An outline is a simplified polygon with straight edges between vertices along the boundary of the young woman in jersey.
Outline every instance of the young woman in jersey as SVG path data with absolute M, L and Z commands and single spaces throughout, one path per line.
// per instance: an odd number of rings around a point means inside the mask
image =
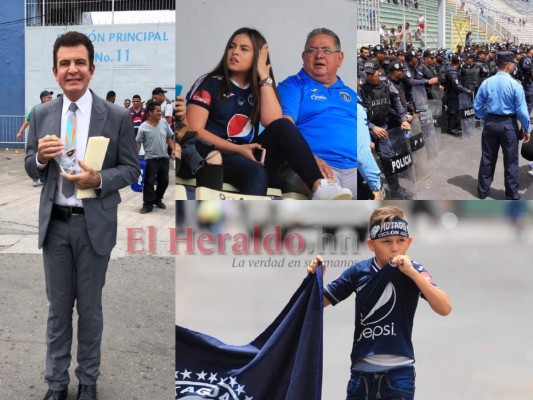
M 248 28 L 241 28 L 232 34 L 225 48 L 222 58 L 214 70 L 199 78 L 187 95 L 187 109 L 186 118 L 191 129 L 198 131 L 198 138 L 211 145 L 222 153 L 224 180 L 238 187 L 242 193 L 252 195 L 265 195 L 269 185 L 274 185 L 279 167 L 286 161 L 289 165 L 302 179 L 313 193 L 313 199 L 351 199 L 351 192 L 324 178 L 307 143 L 292 122 L 282 117 L 281 108 L 270 62 L 266 40 L 258 31 Z M 266 150 L 264 163 L 257 161 L 260 154 Z M 259 124 L 266 128 L 259 134 Z M 188 161 L 184 154 L 184 161 Z

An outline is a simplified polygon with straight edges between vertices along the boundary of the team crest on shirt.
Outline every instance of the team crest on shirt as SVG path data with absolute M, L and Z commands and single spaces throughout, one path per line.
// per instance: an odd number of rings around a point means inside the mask
M 339 95 L 347 102 L 351 102 L 352 100 L 352 98 L 349 93 L 342 91 L 344 92 L 339 92 Z
M 243 106 L 245 103 L 245 99 L 241 97 L 238 97 L 237 99 L 237 103 L 239 106 Z
M 244 385 L 239 384 L 237 378 L 225 376 L 223 374 L 203 371 L 199 372 L 185 370 L 175 372 L 175 400 L 200 400 L 204 399 L 219 400 L 253 400 L 253 397 L 247 395 Z
M 254 136 L 254 129 L 253 125 L 250 120 L 246 115 L 240 114 L 235 114 L 229 121 L 227 127 L 227 131 L 228 139 L 232 141 L 239 142 L 251 142 Z

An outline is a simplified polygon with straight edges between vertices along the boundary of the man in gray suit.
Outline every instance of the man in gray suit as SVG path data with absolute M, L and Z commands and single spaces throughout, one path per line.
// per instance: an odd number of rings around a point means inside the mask
M 79 381 L 77 400 L 93 400 L 97 399 L 96 384 L 99 373 L 101 340 L 103 324 L 101 296 L 111 251 L 116 242 L 117 222 L 117 207 L 121 200 L 118 191 L 136 180 L 140 174 L 133 129 L 129 114 L 124 108 L 104 101 L 87 88 L 95 70 L 93 45 L 85 35 L 77 32 L 66 32 L 55 41 L 53 53 L 54 59 L 53 73 L 63 92 L 62 96 L 36 109 L 31 121 L 25 163 L 27 174 L 34 178 L 44 171 L 45 181 L 40 199 L 39 218 L 39 248 L 43 249 L 44 268 L 49 309 L 46 338 L 47 346 L 45 379 L 50 387 L 43 400 L 65 400 L 68 394 L 70 355 L 72 340 L 72 311 L 75 303 L 78 313 L 78 343 L 76 375 Z M 110 139 L 101 172 L 97 172 L 82 162 L 90 136 L 104 136 Z M 81 171 L 75 174 L 64 174 L 54 158 L 61 156 L 68 148 L 70 153 L 73 146 Z M 95 189 L 96 197 L 80 200 L 77 196 L 77 189 Z

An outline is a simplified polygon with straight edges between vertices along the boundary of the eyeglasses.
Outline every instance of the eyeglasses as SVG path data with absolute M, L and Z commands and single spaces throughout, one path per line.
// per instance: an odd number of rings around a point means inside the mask
M 318 54 L 319 51 L 323 54 L 327 56 L 336 53 L 340 53 L 340 50 L 335 50 L 328 48 L 319 48 L 311 47 L 304 50 L 304 53 L 308 55 L 314 55 Z

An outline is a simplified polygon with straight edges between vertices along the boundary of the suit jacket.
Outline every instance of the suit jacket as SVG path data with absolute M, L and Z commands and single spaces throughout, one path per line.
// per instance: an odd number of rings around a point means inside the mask
M 96 191 L 98 197 L 83 200 L 87 228 L 93 250 L 100 255 L 108 255 L 116 243 L 117 223 L 117 209 L 121 199 L 118 191 L 137 180 L 140 172 L 138 164 L 138 154 L 135 141 L 134 131 L 128 111 L 124 108 L 105 101 L 91 92 L 93 97 L 88 137 L 95 136 L 104 136 L 110 139 L 108 147 L 100 174 L 102 178 L 102 188 Z M 49 134 L 59 135 L 61 131 L 61 116 L 63 96 L 35 108 L 30 123 L 25 162 L 26 171 L 30 177 L 35 178 L 39 176 L 36 160 L 39 139 Z M 45 181 L 40 197 L 39 220 L 39 248 L 46 244 L 47 233 L 50 224 L 52 207 L 60 170 L 58 163 L 51 159 L 44 169 Z

